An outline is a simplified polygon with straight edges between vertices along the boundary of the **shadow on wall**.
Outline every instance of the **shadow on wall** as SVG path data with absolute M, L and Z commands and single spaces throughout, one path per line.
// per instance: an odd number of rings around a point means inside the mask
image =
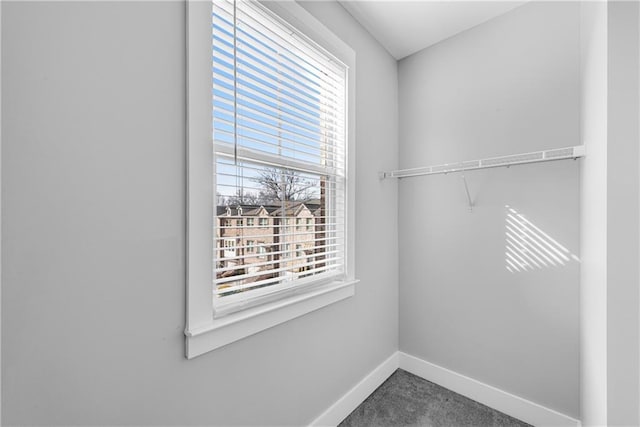
M 511 273 L 525 272 L 529 270 L 541 269 L 549 267 L 561 267 L 573 261 L 580 262 L 579 258 L 565 247 L 542 230 L 512 207 L 506 204 L 505 232 L 506 236 L 505 257 L 506 269 Z

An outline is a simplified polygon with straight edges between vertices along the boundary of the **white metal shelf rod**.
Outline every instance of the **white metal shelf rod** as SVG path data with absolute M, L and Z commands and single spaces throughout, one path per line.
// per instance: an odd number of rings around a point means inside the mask
M 402 169 L 379 173 L 380 179 L 391 178 L 400 178 L 439 174 L 446 174 L 450 173 L 492 168 L 552 161 L 581 158 L 585 156 L 585 150 L 583 145 L 526 153 L 476 160 L 415 168 Z

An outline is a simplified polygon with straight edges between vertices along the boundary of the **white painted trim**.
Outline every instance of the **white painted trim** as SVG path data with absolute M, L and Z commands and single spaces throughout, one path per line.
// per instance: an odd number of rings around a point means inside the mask
M 310 424 L 311 427 L 330 426 L 336 426 L 350 414 L 354 410 L 372 393 L 398 369 L 398 357 L 399 353 L 396 352 L 383 362 L 351 389 Z
M 1 325 L 1 320 L 2 316 L 1 313 L 2 299 L 1 295 L 2 283 L 1 279 L 2 275 L 2 243 L 1 228 L 2 220 L 1 191 L 0 193 L 0 331 L 2 330 Z M 0 129 L 2 129 L 2 110 L 1 106 L 2 92 L 2 88 L 1 77 L 0 79 Z M 0 30 L 0 77 L 2 74 L 2 33 Z M 2 188 L 1 183 L 1 161 L 2 143 L 1 130 L 0 133 L 0 188 Z M 2 381 L 1 368 L 0 371 L 0 402 L 2 402 Z M 0 366 L 2 366 L 2 358 L 1 333 L 0 336 Z M 2 0 L 0 0 L 0 26 L 1 28 L 2 16 Z M 0 403 L 0 427 L 2 424 L 2 406 Z
M 213 318 L 213 246 L 212 242 L 213 218 L 213 149 L 211 137 L 211 116 L 212 112 L 211 91 L 211 3 L 196 0 L 188 0 L 186 4 L 186 130 L 187 151 L 186 224 L 186 331 L 203 327 L 209 324 Z
M 342 421 L 354 410 L 374 391 L 399 368 L 508 415 L 520 420 L 536 426 L 562 426 L 581 427 L 581 422 L 571 417 L 484 383 L 408 354 L 397 351 L 372 371 L 310 424 L 310 427 L 331 426 L 336 426 Z
M 190 359 L 267 329 L 355 295 L 355 280 L 350 282 L 342 282 L 316 290 L 276 301 L 238 312 L 216 319 L 212 319 L 210 324 L 202 328 L 186 330 L 186 357 Z
M 497 410 L 520 420 L 536 426 L 570 426 L 577 427 L 581 425 L 580 421 L 568 416 L 471 378 L 402 352 L 398 352 L 399 367 L 404 370 Z

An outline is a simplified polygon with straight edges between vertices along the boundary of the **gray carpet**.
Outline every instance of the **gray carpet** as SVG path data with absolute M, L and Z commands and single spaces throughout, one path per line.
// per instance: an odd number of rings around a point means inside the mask
M 506 426 L 523 427 L 529 425 L 449 390 L 402 370 L 398 369 L 342 422 L 338 427 L 385 427 L 408 426 L 458 427 L 469 426 Z

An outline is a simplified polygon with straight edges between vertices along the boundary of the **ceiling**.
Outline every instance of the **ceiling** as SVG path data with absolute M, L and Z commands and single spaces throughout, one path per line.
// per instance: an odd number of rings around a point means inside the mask
M 387 50 L 395 59 L 401 59 L 416 52 L 463 31 L 496 17 L 525 3 L 525 1 L 487 1 L 481 0 L 469 1 L 445 0 L 435 1 L 429 0 L 399 1 L 379 1 L 371 0 L 367 1 L 341 0 L 340 2 L 348 12 L 366 28 Z

